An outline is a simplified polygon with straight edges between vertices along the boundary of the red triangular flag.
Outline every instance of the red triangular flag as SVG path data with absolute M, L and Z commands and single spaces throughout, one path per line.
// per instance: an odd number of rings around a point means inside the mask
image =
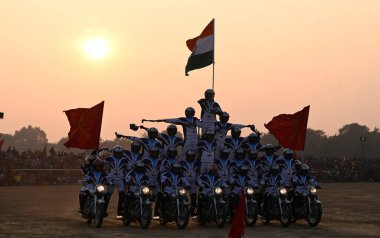
M 282 114 L 275 117 L 268 123 L 264 124 L 271 134 L 273 134 L 278 140 L 280 144 L 284 147 L 289 148 L 293 150 L 298 150 L 303 151 L 304 149 L 309 112 L 310 106 L 307 106 L 300 111 L 293 114 Z
M 229 238 L 240 238 L 244 237 L 244 224 L 245 218 L 244 220 L 245 214 L 245 196 L 243 191 L 241 191 L 239 203 L 235 213 L 233 217 L 233 220 L 230 229 L 229 234 Z
M 104 101 L 99 104 L 91 108 L 81 108 L 73 109 L 65 111 L 67 117 L 71 126 L 69 134 L 69 141 L 64 144 L 67 148 L 74 147 L 72 148 L 89 149 L 97 149 L 99 146 L 100 133 L 101 129 L 103 111 L 104 105 Z

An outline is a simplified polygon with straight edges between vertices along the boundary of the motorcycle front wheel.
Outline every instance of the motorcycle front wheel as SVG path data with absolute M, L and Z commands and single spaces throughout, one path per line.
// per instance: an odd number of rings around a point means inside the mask
M 103 222 L 104 214 L 104 210 L 105 208 L 104 203 L 101 203 L 97 205 L 96 214 L 95 212 L 95 217 L 94 222 L 95 220 L 95 226 L 98 228 L 100 228 Z
M 226 206 L 225 206 L 222 204 L 218 204 L 217 207 L 217 215 L 215 217 L 216 221 L 215 221 L 218 228 L 223 228 L 225 226 L 226 220 Z
M 290 224 L 292 220 L 292 208 L 290 204 L 286 204 L 286 202 L 283 206 L 283 213 L 279 213 L 280 215 L 280 222 L 283 227 L 288 227 Z
M 177 228 L 180 229 L 185 229 L 189 221 L 190 216 L 190 212 L 189 205 L 188 205 L 183 204 L 179 205 L 179 211 L 177 211 L 176 222 Z
M 314 210 L 314 214 L 308 214 L 307 221 L 310 227 L 315 227 L 320 223 L 322 215 L 322 208 L 321 204 L 316 204 L 316 205 L 313 210 Z
M 142 216 L 140 218 L 140 225 L 142 229 L 147 229 L 149 226 L 151 222 L 152 216 L 152 209 L 151 205 L 144 205 L 143 207 Z
M 254 226 L 258 218 L 258 206 L 256 204 L 248 203 L 247 206 L 247 211 L 245 215 L 245 222 L 246 226 L 250 227 Z

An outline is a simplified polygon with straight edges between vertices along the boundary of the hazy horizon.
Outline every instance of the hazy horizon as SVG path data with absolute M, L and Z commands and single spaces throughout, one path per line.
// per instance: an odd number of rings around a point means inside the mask
M 216 99 L 224 110 L 230 113 L 232 123 L 255 124 L 260 131 L 267 132 L 264 125 L 277 115 L 284 113 L 295 113 L 310 104 L 309 128 L 324 130 L 329 136 L 338 133 L 338 129 L 347 124 L 356 122 L 372 129 L 380 126 L 380 112 L 375 103 L 380 100 L 378 90 L 380 86 L 380 2 L 373 0 L 363 2 L 352 0 L 337 0 L 313 2 L 300 0 L 282 1 L 242 1 L 238 3 L 227 1 L 153 1 L 131 2 L 119 0 L 110 2 L 85 0 L 79 1 L 20 0 L 16 1 L 0 1 L 0 93 L 1 97 L 0 112 L 4 112 L 4 119 L 0 119 L 0 133 L 12 134 L 21 127 L 30 125 L 41 128 L 47 133 L 49 142 L 56 142 L 69 133 L 69 124 L 63 111 L 80 107 L 91 107 L 105 100 L 101 138 L 114 139 L 114 131 L 136 135 L 140 134 L 129 130 L 129 123 L 140 124 L 141 119 L 157 119 L 183 116 L 186 107 L 193 106 L 199 118 L 200 109 L 196 102 L 211 85 L 212 67 L 191 71 L 187 78 L 183 72 L 190 52 L 185 45 L 185 41 L 198 35 L 211 19 L 215 17 L 215 83 Z M 86 40 L 97 37 L 105 38 L 110 45 L 109 55 L 102 59 L 94 60 L 85 54 L 83 45 Z M 148 126 L 156 126 L 162 131 L 167 125 L 163 123 L 143 123 Z

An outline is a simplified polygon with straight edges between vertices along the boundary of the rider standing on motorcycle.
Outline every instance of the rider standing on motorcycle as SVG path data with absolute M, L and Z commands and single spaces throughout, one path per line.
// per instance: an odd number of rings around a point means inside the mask
M 225 141 L 225 147 L 229 148 L 231 151 L 235 151 L 241 148 L 241 146 L 245 143 L 245 139 L 242 137 L 241 136 L 241 129 L 238 127 L 233 127 L 231 130 L 231 136 L 226 138 Z M 233 161 L 235 160 L 235 153 L 230 153 L 230 160 Z
M 212 163 L 208 165 L 208 167 L 207 172 L 202 174 L 197 180 L 197 184 L 199 188 L 198 207 L 198 212 L 201 213 L 202 203 L 206 196 L 216 187 L 220 187 L 224 189 L 228 187 L 227 181 L 221 178 L 218 174 L 218 168 L 217 164 L 213 163 Z
M 98 156 L 93 155 L 95 158 L 92 163 L 93 167 L 93 169 L 85 175 L 82 181 L 83 183 L 83 187 L 82 187 L 80 192 L 79 197 L 80 208 L 78 212 L 83 215 L 85 203 L 90 192 L 95 190 L 95 185 L 98 184 L 111 184 L 111 180 L 107 173 L 103 170 L 104 166 L 103 161 L 98 158 L 96 158 Z
M 138 161 L 142 161 L 143 157 L 142 158 L 142 153 L 140 153 L 141 147 L 142 147 L 140 143 L 136 141 L 133 141 L 131 145 L 131 150 L 129 151 L 124 151 L 124 154 L 127 159 L 127 170 L 128 172 L 133 170 L 135 166 L 135 165 Z
M 246 155 L 245 151 L 241 148 L 234 150 L 235 157 L 234 155 L 234 159 L 235 158 L 232 162 L 231 160 L 232 175 L 238 173 L 239 173 L 240 166 L 244 164 L 246 160 Z
M 203 134 L 208 130 L 210 130 L 215 131 L 216 115 L 220 115 L 222 114 L 222 110 L 218 103 L 214 101 L 215 92 L 211 89 L 207 89 L 205 92 L 205 98 L 198 100 L 198 102 L 201 107 L 201 120 L 202 126 L 201 124 L 202 130 L 202 134 Z
M 144 159 L 143 162 L 145 164 L 146 168 L 146 174 L 148 175 L 154 186 L 153 191 L 153 200 L 155 200 L 155 208 L 154 215 L 158 217 L 158 207 L 161 201 L 160 179 L 160 172 L 163 162 L 163 161 L 160 157 L 160 148 L 156 146 L 153 146 L 150 150 L 150 155 L 149 157 Z
M 153 127 L 152 127 L 147 130 L 148 134 L 148 137 L 146 138 L 142 138 L 130 136 L 126 136 L 121 134 L 119 134 L 116 132 L 115 134 L 117 138 L 125 138 L 131 141 L 135 141 L 140 143 L 142 145 L 143 149 L 143 158 L 147 158 L 150 156 L 150 152 L 151 148 L 155 146 L 162 147 L 160 143 L 157 140 L 158 135 L 159 133 L 157 129 Z M 139 127 L 138 127 L 133 124 L 131 124 L 131 129 L 135 131 L 138 130 Z
M 183 147 L 181 159 L 185 160 L 186 151 L 190 150 L 188 149 L 196 150 L 196 148 L 198 141 L 197 127 L 199 126 L 199 122 L 200 122 L 198 118 L 194 117 L 195 113 L 195 109 L 191 107 L 187 107 L 185 111 L 185 117 L 170 119 L 149 120 L 143 119 L 142 122 L 143 124 L 145 121 L 152 122 L 164 122 L 182 126 L 184 138 Z
M 245 164 L 247 167 L 248 165 L 249 170 L 248 175 L 252 177 L 253 179 L 258 180 L 259 176 L 258 172 L 258 168 L 257 167 L 259 162 L 258 159 L 258 152 L 255 150 L 249 150 L 247 154 L 248 154 L 246 160 L 242 163 Z
M 259 177 L 263 176 L 265 174 L 270 171 L 271 166 L 273 165 L 278 157 L 279 156 L 274 153 L 282 146 L 274 146 L 271 144 L 267 144 L 260 149 L 260 151 L 265 151 L 265 155 L 260 158 L 258 167 Z
M 166 157 L 165 155 L 160 169 L 160 173 L 162 174 L 167 172 L 170 171 L 171 168 L 174 163 L 178 161 L 177 153 L 177 148 L 173 147 L 169 147 L 166 152 Z
M 161 215 L 165 214 L 165 209 L 168 196 L 175 194 L 176 188 L 183 187 L 187 189 L 191 188 L 190 187 L 190 184 L 184 176 L 183 176 L 182 172 L 182 168 L 181 163 L 177 162 L 172 165 L 170 170 L 163 174 L 161 174 L 161 183 L 163 187 L 162 192 L 163 190 L 163 193 L 161 205 Z
M 125 198 L 125 187 L 124 178 L 126 174 L 128 161 L 124 154 L 124 150 L 121 146 L 117 145 L 112 150 L 112 156 L 106 158 L 105 162 L 107 166 L 110 170 L 109 175 L 112 180 L 113 186 L 107 186 L 106 202 L 106 206 L 105 211 L 107 211 L 109 201 L 116 187 L 118 191 L 119 198 L 118 200 L 117 215 L 117 219 L 122 219 L 122 208 Z
M 148 175 L 146 173 L 146 168 L 143 162 L 141 161 L 137 161 L 134 167 L 134 169 L 129 172 L 125 177 L 125 181 L 128 187 L 128 190 L 126 198 L 126 202 L 125 207 L 128 208 L 128 203 L 133 200 L 134 194 L 139 192 L 139 188 L 142 186 L 152 187 L 154 186 Z
M 262 176 L 260 180 L 260 184 L 264 190 L 263 192 L 264 212 L 265 214 L 268 210 L 268 201 L 269 197 L 276 193 L 277 193 L 277 188 L 283 186 L 285 186 L 285 182 L 282 177 L 280 173 L 280 169 L 279 165 L 275 164 L 273 164 L 270 168 L 269 172 L 266 173 Z
M 215 123 L 216 132 L 216 136 L 215 137 L 217 141 L 217 145 L 218 145 L 217 150 L 218 154 L 224 147 L 225 145 L 226 134 L 227 136 L 228 131 L 235 127 L 236 128 L 240 128 L 250 127 L 252 131 L 255 131 L 255 126 L 253 125 L 245 125 L 228 123 L 230 116 L 227 112 L 222 112 L 219 116 L 220 121 Z
M 252 151 L 250 150 L 259 151 L 262 147 L 262 145 L 260 143 L 260 133 L 257 131 L 250 134 L 249 135 L 246 139 L 242 146 L 246 151 Z
M 196 184 L 197 177 L 199 173 L 199 163 L 196 159 L 196 152 L 193 150 L 188 150 L 186 153 L 186 160 L 179 161 L 183 169 L 183 174 L 190 184 L 190 188 L 189 192 L 190 192 L 191 205 L 190 210 L 191 208 L 191 216 L 195 216 L 196 214 L 195 210 L 196 206 L 196 195 L 197 191 Z
M 208 171 L 207 170 L 207 169 L 210 164 L 214 163 L 215 155 L 217 144 L 215 138 L 214 140 L 215 132 L 211 130 L 207 130 L 204 135 L 204 139 L 199 142 L 197 146 L 200 164 L 200 173 L 202 174 Z
M 227 148 L 225 148 L 221 150 L 219 154 L 220 154 L 219 158 L 215 159 L 215 163 L 218 167 L 218 175 L 225 181 L 229 181 L 231 176 L 233 172 L 233 167 L 231 167 L 231 162 L 229 159 L 230 150 Z M 230 189 L 228 188 L 227 187 L 224 191 L 224 193 L 228 198 L 230 194 Z
M 293 176 L 295 173 L 295 161 L 293 158 L 294 153 L 293 151 L 289 149 L 285 149 L 283 152 L 283 156 L 278 157 L 275 162 L 277 164 L 280 166 L 281 174 L 281 175 L 285 181 L 286 187 L 290 188 L 291 186 L 292 188 L 292 182 Z
M 243 164 L 238 167 L 238 172 L 232 175 L 230 179 L 231 187 L 231 192 L 229 206 L 230 204 L 230 216 L 232 220 L 234 213 L 234 211 L 238 204 L 239 199 L 241 191 L 243 190 L 244 191 L 247 187 L 258 188 L 258 186 L 257 181 L 256 181 L 248 175 L 249 170 L 248 166 L 247 166 Z

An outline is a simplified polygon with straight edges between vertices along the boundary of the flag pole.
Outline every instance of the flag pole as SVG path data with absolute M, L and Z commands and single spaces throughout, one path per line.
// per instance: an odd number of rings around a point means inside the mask
M 213 34 L 214 32 L 213 36 L 214 34 L 213 42 L 214 40 L 213 44 L 214 42 L 213 57 L 213 65 L 212 80 L 212 88 L 214 91 L 214 78 L 215 72 L 214 74 L 215 69 L 214 71 L 215 67 L 215 18 L 213 18 L 213 30 L 214 30 Z

